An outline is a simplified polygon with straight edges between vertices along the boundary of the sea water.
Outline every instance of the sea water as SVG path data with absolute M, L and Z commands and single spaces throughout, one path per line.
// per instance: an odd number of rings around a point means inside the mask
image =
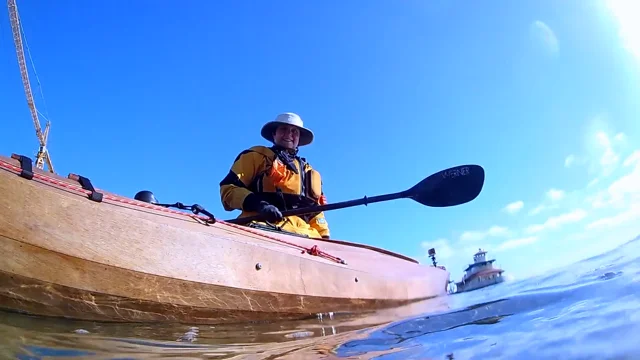
M 457 294 L 430 301 L 428 313 L 388 312 L 366 317 L 326 314 L 313 320 L 264 324 L 252 324 L 213 326 L 118 324 L 67 321 L 0 312 L 0 358 L 27 359 L 71 358 L 76 359 L 152 359 L 156 358 L 209 359 L 459 359 L 640 359 L 640 236 L 614 250 L 538 277 L 504 283 L 467 293 Z

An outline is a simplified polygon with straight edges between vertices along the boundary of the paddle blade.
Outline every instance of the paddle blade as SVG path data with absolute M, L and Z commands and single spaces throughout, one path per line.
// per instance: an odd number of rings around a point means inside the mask
M 412 199 L 424 205 L 432 207 L 446 207 L 460 205 L 473 200 L 479 195 L 483 187 L 485 176 L 484 169 L 478 165 L 462 165 L 446 169 L 431 175 L 423 180 L 407 191 L 407 197 Z

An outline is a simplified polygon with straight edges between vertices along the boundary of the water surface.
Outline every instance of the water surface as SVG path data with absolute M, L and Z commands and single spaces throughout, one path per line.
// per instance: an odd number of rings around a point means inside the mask
M 614 250 L 544 275 L 520 281 L 507 282 L 468 293 L 458 294 L 366 316 L 327 314 L 314 320 L 274 323 L 192 327 L 188 325 L 111 324 L 43 318 L 0 311 L 0 357 L 19 359 L 157 359 L 161 358 L 200 359 L 454 359 L 640 359 L 640 342 L 634 339 L 640 330 L 640 237 Z

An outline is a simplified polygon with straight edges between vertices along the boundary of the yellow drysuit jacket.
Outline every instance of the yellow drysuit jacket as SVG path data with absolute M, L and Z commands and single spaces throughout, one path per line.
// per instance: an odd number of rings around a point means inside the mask
M 251 216 L 257 213 L 243 210 L 243 203 L 248 195 L 252 193 L 258 195 L 260 199 L 278 207 L 281 211 L 289 209 L 311 206 L 315 204 L 324 204 L 326 200 L 323 193 L 320 174 L 309 165 L 305 159 L 278 147 L 255 146 L 240 153 L 236 158 L 228 174 L 220 183 L 220 194 L 222 203 L 225 210 L 230 211 L 237 209 L 242 211 L 239 217 Z M 330 238 L 330 229 L 322 211 L 306 215 L 287 217 L 277 224 L 284 230 L 307 235 L 311 237 Z

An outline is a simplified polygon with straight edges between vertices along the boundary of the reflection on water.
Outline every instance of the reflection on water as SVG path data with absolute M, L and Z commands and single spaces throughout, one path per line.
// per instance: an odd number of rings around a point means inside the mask
M 423 313 L 429 309 L 436 311 L 444 311 L 448 309 L 449 298 L 438 298 L 397 308 L 385 310 L 363 316 L 340 314 L 320 316 L 314 320 L 234 325 L 202 326 L 195 327 L 179 324 L 165 325 L 100 323 L 41 318 L 13 313 L 0 312 L 0 336 L 3 340 L 4 353 L 24 359 L 40 359 L 48 357 L 110 358 L 108 359 L 169 357 L 190 358 L 262 358 L 273 356 L 280 358 L 316 358 L 320 356 L 336 357 L 332 350 L 342 343 L 352 340 L 362 338 L 379 327 L 399 318 Z
M 162 357 L 223 359 L 230 358 L 259 358 L 288 355 L 295 359 L 310 355 L 312 359 L 322 354 L 330 355 L 333 348 L 343 342 L 365 336 L 367 332 L 360 332 L 354 327 L 340 325 L 338 321 L 296 322 L 288 322 L 277 324 L 245 325 L 237 326 L 202 326 L 198 328 L 190 328 L 182 325 L 164 326 L 146 326 L 134 324 L 111 324 L 77 323 L 72 325 L 58 321 L 52 325 L 50 320 L 41 319 L 14 314 L 3 314 L 0 335 L 3 340 L 3 357 L 16 357 L 23 359 L 41 359 L 47 357 L 69 357 L 118 359 L 131 358 L 145 359 Z M 79 334 L 71 329 L 77 326 L 83 326 L 83 332 Z M 191 333 L 189 341 L 185 341 L 184 333 Z
M 113 324 L 67 321 L 0 312 L 0 357 L 26 359 L 64 358 L 137 359 L 167 358 L 252 359 L 459 359 L 640 359 L 640 346 L 633 338 L 640 330 L 640 257 L 640 241 L 633 241 L 614 251 L 581 262 L 551 274 L 517 282 L 508 282 L 468 293 L 454 295 L 363 316 L 340 314 L 304 321 L 192 327 L 188 325 Z

